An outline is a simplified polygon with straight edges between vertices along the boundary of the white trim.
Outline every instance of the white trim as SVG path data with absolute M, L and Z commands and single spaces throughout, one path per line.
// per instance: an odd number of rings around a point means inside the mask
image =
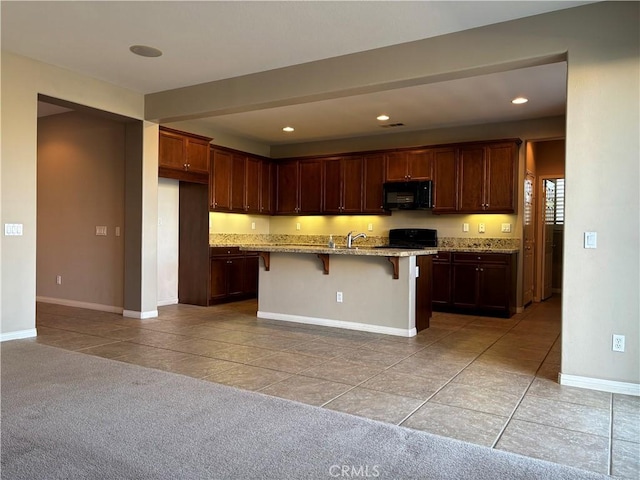
M 157 304 L 158 307 L 172 305 L 178 304 L 179 303 L 178 298 L 174 298 L 176 299 L 173 299 L 158 301 Z
M 516 314 L 519 314 L 524 312 L 525 308 L 524 306 L 518 306 L 520 307 L 516 307 Z
M 559 376 L 559 383 L 563 385 L 602 391 L 613 393 L 637 396 L 640 396 L 640 384 L 636 383 L 624 382 L 601 379 L 579 376 L 560 373 Z
M 409 329 L 405 329 L 345 321 L 295 315 L 269 312 L 257 311 L 257 317 L 259 318 L 315 325 L 354 330 L 378 333 L 397 336 L 408 337 L 414 337 L 417 333 L 416 328 Z
M 154 318 L 158 317 L 158 310 L 143 312 L 127 310 L 124 310 L 122 313 L 123 317 L 141 319 L 145 319 Z
M 72 300 L 48 297 L 36 296 L 36 301 L 38 302 L 61 305 L 74 307 L 107 312 L 120 314 L 124 311 L 122 307 L 113 306 Z
M 37 336 L 37 329 L 29 329 L 27 330 L 23 330 L 6 333 L 0 334 L 0 342 L 8 341 L 13 340 L 19 339 L 32 338 Z

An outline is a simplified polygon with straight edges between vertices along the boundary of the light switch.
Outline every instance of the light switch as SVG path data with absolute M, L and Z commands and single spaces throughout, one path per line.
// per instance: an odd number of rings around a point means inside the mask
M 594 249 L 597 248 L 597 232 L 584 232 L 584 248 Z
M 107 234 L 107 227 L 105 226 L 96 226 L 96 236 L 106 236 Z
M 501 226 L 501 232 L 504 233 L 510 233 L 511 231 L 511 224 L 509 223 L 502 223 Z
M 251 222 L 251 229 L 254 230 L 256 229 L 256 224 L 255 222 Z
M 23 224 L 5 224 L 5 236 L 22 236 L 23 234 Z
M 115 229 L 115 236 L 118 237 L 121 235 L 121 230 L 119 226 L 116 226 Z
M 463 232 L 469 232 L 469 223 L 463 223 Z

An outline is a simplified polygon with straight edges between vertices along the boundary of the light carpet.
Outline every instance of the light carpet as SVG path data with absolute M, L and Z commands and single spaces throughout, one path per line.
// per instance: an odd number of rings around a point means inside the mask
M 401 479 L 581 479 L 603 479 L 608 477 L 572 468 L 328 410 L 178 375 L 37 344 L 31 340 L 18 340 L 3 343 L 1 349 L 1 389 L 2 479 L 306 479 L 359 478 Z

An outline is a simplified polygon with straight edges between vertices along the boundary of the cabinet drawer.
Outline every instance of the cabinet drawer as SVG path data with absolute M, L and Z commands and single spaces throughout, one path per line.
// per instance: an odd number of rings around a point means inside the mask
M 243 254 L 238 247 L 225 247 L 219 246 L 221 247 L 210 247 L 210 257 L 217 256 L 241 255 Z
M 434 262 L 447 263 L 450 261 L 451 257 L 451 252 L 438 252 L 437 254 L 432 256 L 432 258 Z
M 486 253 L 459 253 L 457 252 L 453 254 L 453 263 L 480 263 L 509 264 L 510 256 L 506 254 Z

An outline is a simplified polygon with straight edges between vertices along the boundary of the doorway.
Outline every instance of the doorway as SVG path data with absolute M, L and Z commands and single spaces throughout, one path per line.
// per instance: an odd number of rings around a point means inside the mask
M 532 302 L 540 302 L 549 298 L 554 294 L 561 294 L 562 278 L 562 263 L 564 234 L 565 168 L 565 139 L 555 139 L 528 142 L 527 146 L 523 206 L 523 280 L 522 285 L 523 303 L 524 307 Z

